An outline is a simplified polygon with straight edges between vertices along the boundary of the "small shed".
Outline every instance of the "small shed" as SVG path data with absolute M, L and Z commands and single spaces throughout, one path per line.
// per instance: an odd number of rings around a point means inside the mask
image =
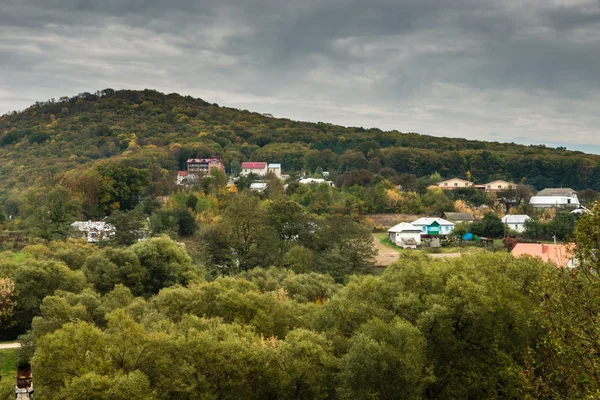
M 394 243 L 398 246 L 405 248 L 410 248 L 415 249 L 421 242 L 421 229 L 412 225 L 408 223 L 401 223 L 393 227 L 388 230 L 388 238 Z

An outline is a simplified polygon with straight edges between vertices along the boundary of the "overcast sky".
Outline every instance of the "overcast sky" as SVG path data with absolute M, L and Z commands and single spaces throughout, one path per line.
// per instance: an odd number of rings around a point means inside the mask
M 0 0 L 0 113 L 22 109 L 37 101 L 107 88 L 151 89 L 187 94 L 224 105 L 295 119 L 487 140 L 558 145 L 600 153 L 600 0 L 241 0 L 169 0 Z

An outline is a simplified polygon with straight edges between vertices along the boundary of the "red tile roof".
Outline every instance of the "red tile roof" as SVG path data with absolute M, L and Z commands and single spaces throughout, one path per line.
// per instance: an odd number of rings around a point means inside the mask
M 574 245 L 550 244 L 540 244 L 518 243 L 511 252 L 512 255 L 516 257 L 527 255 L 539 258 L 546 262 L 551 262 L 558 266 L 562 267 L 567 266 L 574 255 Z
M 265 162 L 243 162 L 241 168 L 244 169 L 264 169 L 267 167 L 267 163 Z

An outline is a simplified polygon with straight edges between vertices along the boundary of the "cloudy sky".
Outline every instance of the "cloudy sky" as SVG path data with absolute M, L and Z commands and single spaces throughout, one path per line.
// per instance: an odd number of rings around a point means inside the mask
M 154 89 L 200 97 L 208 101 L 294 119 L 408 131 L 435 135 L 523 143 L 541 143 L 600 153 L 600 0 L 210 0 L 127 0 L 0 0 L 0 113 L 22 109 L 37 101 L 106 88 Z

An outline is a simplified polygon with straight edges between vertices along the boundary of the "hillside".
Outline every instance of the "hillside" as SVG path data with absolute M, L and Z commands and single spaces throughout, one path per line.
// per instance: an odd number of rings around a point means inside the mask
M 305 170 L 314 171 L 317 167 L 342 173 L 354 169 L 368 169 L 376 173 L 383 168 L 391 168 L 398 173 L 410 173 L 421 177 L 438 171 L 443 177 L 470 175 L 475 182 L 482 182 L 500 178 L 530 184 L 538 188 L 553 186 L 600 189 L 600 156 L 552 148 L 429 136 L 395 131 L 385 132 L 378 129 L 348 128 L 325 123 L 298 122 L 220 106 L 202 100 L 176 94 L 166 95 L 152 90 L 136 91 L 107 89 L 95 94 L 83 93 L 77 96 L 35 104 L 24 111 L 0 116 L 0 201 L 28 187 L 38 178 L 59 180 L 64 174 L 85 171 L 108 159 L 125 159 L 139 167 L 150 168 L 160 166 L 159 171 L 164 175 L 183 168 L 188 157 L 221 155 L 228 170 L 244 160 L 263 160 L 282 163 L 286 172 Z

